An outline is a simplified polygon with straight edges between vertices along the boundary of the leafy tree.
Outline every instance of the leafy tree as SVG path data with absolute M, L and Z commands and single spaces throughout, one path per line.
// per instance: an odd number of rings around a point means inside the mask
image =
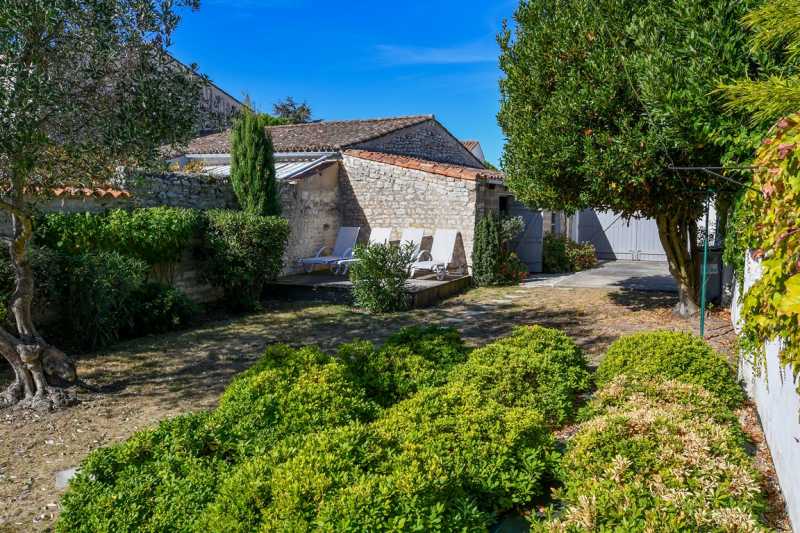
M 75 379 L 75 367 L 64 354 L 47 343 L 37 330 L 31 316 L 34 282 L 29 256 L 34 202 L 56 185 L 87 185 L 116 176 L 119 168 L 140 168 L 158 159 L 159 146 L 184 142 L 191 138 L 198 119 L 200 95 L 204 80 L 198 73 L 177 69 L 165 51 L 171 34 L 179 21 L 175 7 L 198 8 L 198 0 L 180 0 L 173 2 L 145 2 L 138 0 L 95 0 L 88 2 L 68 0 L 4 0 L 0 5 L 0 207 L 12 221 L 3 241 L 8 244 L 17 282 L 10 304 L 17 331 L 13 333 L 0 328 L 0 352 L 13 368 L 16 381 L 0 396 L 0 407 L 16 404 L 37 409 L 57 408 L 73 401 L 63 388 L 53 386 L 53 373 L 64 379 Z
M 520 199 L 534 206 L 571 212 L 588 207 L 615 211 L 625 217 L 642 216 L 655 218 L 672 273 L 679 285 L 681 297 L 676 311 L 686 316 L 696 312 L 700 286 L 698 224 L 707 190 L 714 188 L 722 198 L 730 198 L 731 187 L 700 172 L 672 171 L 673 166 L 718 166 L 725 162 L 749 159 L 756 135 L 745 127 L 745 116 L 724 113 L 719 97 L 713 93 L 720 80 L 731 81 L 744 76 L 762 60 L 751 55 L 746 34 L 738 21 L 758 0 L 731 2 L 724 0 L 523 0 L 515 14 L 516 30 L 506 28 L 499 38 L 502 51 L 500 61 L 506 78 L 501 81 L 502 102 L 499 120 L 508 140 L 502 162 L 511 188 Z
M 268 216 L 280 214 L 281 209 L 274 157 L 274 150 L 271 136 L 266 128 L 270 121 L 269 115 L 258 114 L 245 107 L 244 112 L 235 121 L 232 133 L 231 166 L 231 182 L 238 200 L 243 209 L 251 214 Z
M 301 124 L 311 122 L 312 111 L 309 105 L 305 102 L 299 104 L 290 96 L 284 100 L 276 103 L 273 107 L 273 113 L 277 118 L 286 120 L 291 124 Z
M 800 77 L 797 72 L 796 61 L 800 56 L 800 0 L 769 0 L 762 5 L 748 13 L 743 20 L 744 25 L 753 31 L 751 39 L 751 48 L 755 51 L 777 52 L 783 67 L 770 75 L 754 79 L 743 79 L 722 85 L 721 89 L 729 99 L 728 109 L 745 111 L 751 115 L 754 121 L 774 120 L 784 115 L 792 113 L 800 109 Z

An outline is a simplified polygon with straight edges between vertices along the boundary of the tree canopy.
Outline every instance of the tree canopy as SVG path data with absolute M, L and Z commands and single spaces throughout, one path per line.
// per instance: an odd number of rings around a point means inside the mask
M 502 100 L 499 121 L 508 140 L 502 162 L 511 189 L 522 201 L 535 206 L 572 212 L 587 207 L 612 210 L 625 216 L 655 217 L 672 271 L 684 293 L 684 304 L 698 300 L 697 220 L 702 213 L 705 194 L 710 188 L 724 192 L 730 188 L 700 172 L 678 172 L 669 169 L 676 166 L 718 166 L 725 162 L 749 159 L 758 133 L 750 131 L 744 116 L 724 112 L 721 98 L 714 92 L 720 81 L 746 77 L 759 59 L 751 54 L 747 35 L 738 21 L 758 1 L 696 0 L 524 0 L 516 11 L 514 29 L 506 28 L 499 38 L 502 51 L 500 63 L 506 77 L 501 81 Z
M 158 159 L 159 147 L 166 144 L 179 144 L 190 139 L 198 122 L 199 102 L 204 79 L 192 69 L 179 68 L 165 50 L 178 21 L 177 7 L 198 8 L 199 0 L 154 2 L 141 0 L 5 0 L 0 3 L 0 208 L 11 216 L 11 228 L 3 232 L 16 274 L 16 285 L 10 307 L 15 318 L 17 333 L 0 330 L 0 352 L 14 369 L 16 380 L 0 397 L 0 407 L 19 402 L 38 408 L 58 407 L 65 402 L 65 395 L 47 383 L 42 360 L 60 360 L 67 369 L 67 359 L 40 336 L 31 318 L 34 279 L 27 253 L 31 237 L 33 201 L 57 185 L 90 185 L 113 180 L 121 168 L 141 168 Z
M 273 105 L 273 115 L 279 119 L 283 120 L 290 124 L 301 124 L 311 122 L 312 118 L 312 111 L 310 107 L 306 102 L 298 103 L 291 96 L 283 100 L 278 102 Z

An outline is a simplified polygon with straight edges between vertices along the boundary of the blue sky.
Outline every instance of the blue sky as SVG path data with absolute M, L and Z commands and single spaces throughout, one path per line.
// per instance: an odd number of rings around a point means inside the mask
M 272 103 L 288 96 L 310 103 L 315 118 L 329 120 L 424 114 L 433 114 L 460 139 L 479 139 L 490 162 L 498 163 L 504 139 L 496 121 L 499 102 L 496 35 L 504 18 L 510 18 L 518 1 L 441 0 L 396 2 L 351 0 L 346 2 L 300 0 L 204 0 L 200 12 L 187 12 L 173 40 L 172 52 L 185 63 L 195 62 L 217 84 L 237 98 L 248 92 L 261 111 L 271 111 Z

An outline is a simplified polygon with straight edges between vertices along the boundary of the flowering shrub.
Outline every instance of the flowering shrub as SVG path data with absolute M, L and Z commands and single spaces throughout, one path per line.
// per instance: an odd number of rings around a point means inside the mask
M 697 386 L 673 381 L 641 381 L 621 375 L 599 391 L 587 410 L 590 417 L 581 424 L 576 435 L 571 439 L 560 469 L 563 487 L 555 492 L 559 507 L 554 507 L 549 520 L 532 524 L 535 531 L 766 531 L 759 518 L 766 505 L 760 492 L 759 478 L 743 445 L 744 439 L 735 416 L 716 396 Z

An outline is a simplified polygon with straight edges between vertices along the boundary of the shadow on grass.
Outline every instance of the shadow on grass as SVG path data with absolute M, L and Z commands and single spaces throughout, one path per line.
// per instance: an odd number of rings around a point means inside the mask
M 678 301 L 677 294 L 670 292 L 651 291 L 647 292 L 635 289 L 629 289 L 623 288 L 618 291 L 613 291 L 609 293 L 609 297 L 613 304 L 621 306 L 631 311 L 649 311 L 661 309 L 668 310 L 672 310 Z

